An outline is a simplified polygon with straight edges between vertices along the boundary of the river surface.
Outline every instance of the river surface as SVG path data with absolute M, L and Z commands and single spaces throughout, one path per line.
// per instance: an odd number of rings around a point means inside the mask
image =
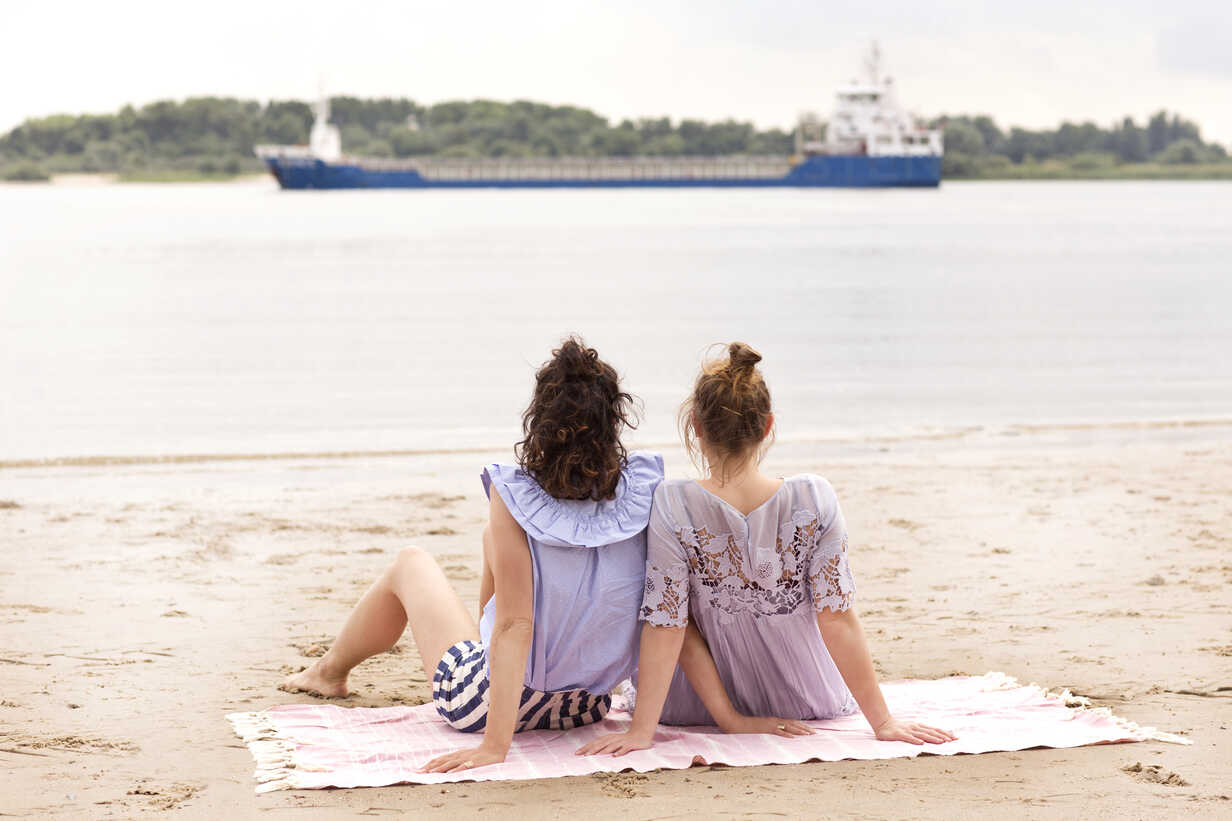
M 708 344 L 741 339 L 760 349 L 776 407 L 780 442 L 1009 432 L 1021 425 L 1078 426 L 1125 422 L 1232 419 L 1232 184 L 1144 182 L 945 183 L 939 190 L 764 190 L 283 192 L 264 182 L 239 184 L 60 186 L 0 186 L 0 465 L 50 458 L 494 449 L 514 442 L 535 368 L 564 333 L 579 332 L 618 368 L 645 408 L 634 442 L 655 445 L 675 442 L 675 414 Z

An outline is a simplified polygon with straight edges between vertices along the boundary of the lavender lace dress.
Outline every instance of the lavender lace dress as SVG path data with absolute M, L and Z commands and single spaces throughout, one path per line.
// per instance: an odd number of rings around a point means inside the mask
M 692 620 L 706 640 L 728 694 L 737 710 L 746 714 L 808 720 L 853 714 L 858 708 L 826 648 L 816 622 L 816 611 L 849 609 L 855 589 L 848 564 L 845 524 L 832 486 L 822 477 L 806 474 L 786 479 L 776 494 L 747 516 L 690 480 L 664 481 L 655 491 L 649 527 L 645 590 L 640 619 L 656 626 L 683 626 Z M 677 667 L 660 721 L 680 725 L 715 723 L 682 672 Z

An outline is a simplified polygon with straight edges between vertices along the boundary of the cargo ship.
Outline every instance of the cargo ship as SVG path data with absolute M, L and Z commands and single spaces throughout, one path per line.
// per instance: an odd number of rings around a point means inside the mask
M 795 150 L 792 156 L 716 156 L 556 157 L 461 159 L 422 157 L 399 159 L 350 157 L 343 154 L 339 129 L 329 122 L 329 100 L 321 99 L 314 108 L 315 119 L 307 146 L 260 145 L 254 149 L 283 189 L 457 188 L 864 187 L 937 187 L 941 178 L 942 134 L 911 115 L 899 104 L 892 79 L 881 75 L 879 54 L 875 46 L 866 63 L 867 77 L 839 89 L 830 120 L 825 124 L 814 114 L 802 114 L 795 132 Z

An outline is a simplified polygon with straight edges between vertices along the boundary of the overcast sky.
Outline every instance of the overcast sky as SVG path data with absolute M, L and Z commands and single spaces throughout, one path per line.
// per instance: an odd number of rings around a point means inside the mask
M 405 96 L 427 103 L 456 98 L 526 99 L 583 105 L 611 118 L 650 116 L 751 119 L 760 125 L 790 127 L 804 108 L 828 112 L 835 86 L 855 75 L 868 42 L 878 38 L 905 105 L 921 114 L 990 113 L 1003 125 L 1054 126 L 1063 119 L 1092 119 L 1102 124 L 1167 108 L 1197 121 L 1205 136 L 1232 145 L 1232 4 L 1225 0 L 1039 0 L 1011 3 L 983 0 L 893 0 L 854 4 L 761 0 L 562 2 L 307 2 L 215 0 L 208 3 L 116 2 L 8 4 L 0 60 L 0 132 L 28 117 L 58 112 L 110 112 L 125 103 L 210 94 L 263 99 L 312 98 L 320 78 L 332 95 Z

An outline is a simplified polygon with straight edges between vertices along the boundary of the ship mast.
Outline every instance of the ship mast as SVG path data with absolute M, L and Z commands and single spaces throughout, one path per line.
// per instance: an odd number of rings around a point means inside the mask
M 864 60 L 864 66 L 870 85 L 874 87 L 880 86 L 882 77 L 881 72 L 881 61 L 882 57 L 880 48 L 878 42 L 874 40 L 871 44 L 869 51 Z
M 317 123 L 327 125 L 330 118 L 330 102 L 325 89 L 325 83 L 323 77 L 318 77 L 318 92 L 317 99 L 311 107 L 313 111 L 315 119 L 314 125 Z
M 329 123 L 330 113 L 330 103 L 322 81 L 319 85 L 319 97 L 313 107 L 315 118 L 310 131 L 309 144 L 310 155 L 325 161 L 337 161 L 341 156 L 341 141 L 339 128 Z

